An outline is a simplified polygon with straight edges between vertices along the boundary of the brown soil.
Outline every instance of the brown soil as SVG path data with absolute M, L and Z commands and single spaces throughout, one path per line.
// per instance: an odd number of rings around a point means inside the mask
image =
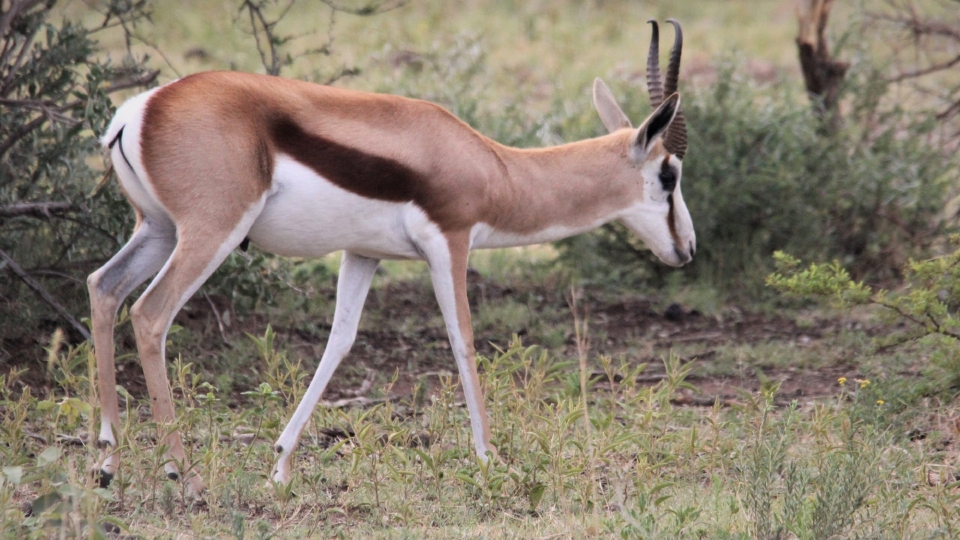
M 697 391 L 683 391 L 676 400 L 676 404 L 702 406 L 735 404 L 743 391 L 756 392 L 763 379 L 781 383 L 780 400 L 809 399 L 835 394 L 838 376 L 856 377 L 855 368 L 844 364 L 813 368 L 750 368 L 736 374 L 708 375 L 718 371 L 714 365 L 723 348 L 741 344 L 773 343 L 796 347 L 816 347 L 841 329 L 841 321 L 822 320 L 800 326 L 790 318 L 747 311 L 732 307 L 724 309 L 722 315 L 706 316 L 679 305 L 640 295 L 613 296 L 609 293 L 587 292 L 579 304 L 589 321 L 591 359 L 599 355 L 649 364 L 640 381 L 655 385 L 664 375 L 663 359 L 672 351 L 680 353 L 683 362 L 695 362 L 687 379 Z M 354 396 L 371 369 L 378 377 L 366 395 L 381 395 L 385 384 L 397 373 L 397 381 L 389 391 L 392 396 L 409 396 L 417 381 L 437 381 L 436 374 L 457 375 L 443 324 L 428 282 L 421 280 L 388 283 L 371 292 L 353 350 L 338 370 L 324 395 L 325 401 Z M 535 286 L 520 291 L 491 282 L 472 272 L 470 279 L 470 292 L 476 320 L 477 303 L 511 300 L 527 306 L 534 313 L 554 328 L 565 328 L 563 345 L 550 351 L 558 357 L 576 358 L 572 313 L 563 292 Z M 312 374 L 325 346 L 330 321 L 317 321 L 309 328 L 253 315 L 227 328 L 226 339 L 233 343 L 248 339 L 244 334 L 261 335 L 270 321 L 278 335 L 277 341 L 293 359 L 301 358 L 307 373 Z M 204 367 L 204 360 L 231 350 L 223 343 L 210 303 L 203 297 L 193 299 L 175 322 L 204 336 L 201 351 L 168 350 L 169 358 L 181 352 L 192 359 L 205 375 L 216 376 Z M 475 336 L 478 354 L 489 356 L 508 345 L 508 336 L 518 334 L 526 345 L 537 344 L 535 332 L 524 326 L 515 328 L 495 323 Z M 118 382 L 135 396 L 146 396 L 143 374 L 132 357 L 118 367 Z M 25 365 L 32 370 L 20 379 L 42 393 L 48 384 L 41 365 L 35 361 Z M 135 350 L 132 337 L 118 331 L 118 352 Z M 247 368 L 249 381 L 259 380 L 262 369 L 254 360 Z M 235 386 L 236 400 L 244 389 Z M 332 290 L 323 292 L 333 300 Z
M 636 294 L 611 298 L 609 294 L 587 293 L 579 308 L 588 315 L 590 333 L 604 338 L 590 343 L 590 356 L 604 355 L 649 364 L 641 381 L 653 385 L 664 376 L 663 358 L 680 347 L 687 352 L 682 361 L 695 363 L 687 379 L 697 391 L 685 391 L 676 399 L 677 404 L 712 406 L 715 401 L 728 405 L 736 402 L 742 391 L 755 392 L 761 385 L 760 377 L 780 384 L 780 401 L 802 400 L 832 395 L 838 391 L 837 377 L 856 377 L 855 368 L 845 364 L 809 369 L 790 368 L 748 369 L 737 375 L 707 376 L 720 349 L 738 344 L 776 343 L 812 348 L 841 330 L 841 321 L 823 320 L 802 327 L 790 318 L 727 308 L 721 316 L 707 316 L 680 306 Z M 361 328 L 350 356 L 345 359 L 323 397 L 330 401 L 353 396 L 370 368 L 380 373 L 378 381 L 382 383 L 398 375 L 390 394 L 406 397 L 418 381 L 437 381 L 431 374 L 444 373 L 457 374 L 441 318 L 428 283 L 420 281 L 390 283 L 374 291 L 368 299 Z M 479 302 L 498 302 L 511 298 L 566 330 L 564 346 L 550 350 L 555 356 L 576 358 L 573 317 L 564 293 L 535 287 L 521 291 L 502 286 L 471 273 L 470 290 L 475 319 Z M 320 337 L 295 328 L 276 328 L 290 339 L 285 343 L 294 356 L 302 357 L 312 372 L 323 350 L 330 321 Z M 525 326 L 512 328 L 504 323 L 478 332 L 475 339 L 478 354 L 491 356 L 508 345 L 508 336 L 518 334 L 526 345 L 538 344 Z M 266 321 L 258 321 L 248 332 L 261 334 Z

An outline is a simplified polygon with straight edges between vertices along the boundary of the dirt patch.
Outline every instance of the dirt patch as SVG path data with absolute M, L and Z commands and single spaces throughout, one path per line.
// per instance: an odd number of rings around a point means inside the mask
M 644 383 L 655 384 L 663 375 L 662 357 L 680 351 L 684 362 L 694 362 L 688 381 L 698 389 L 678 396 L 677 404 L 712 406 L 714 402 L 733 403 L 742 391 L 756 392 L 762 379 L 781 382 L 781 399 L 811 399 L 836 393 L 838 376 L 851 376 L 851 366 L 844 364 L 808 369 L 794 367 L 752 368 L 734 374 L 718 373 L 717 363 L 725 346 L 768 343 L 810 348 L 840 331 L 842 322 L 834 320 L 818 320 L 801 326 L 786 316 L 765 314 L 732 307 L 715 316 L 707 316 L 684 306 L 636 294 L 612 297 L 610 293 L 586 292 L 579 305 L 589 319 L 592 357 L 604 355 L 634 363 L 648 363 Z M 408 395 L 418 381 L 438 381 L 437 374 L 456 376 L 456 367 L 450 351 L 445 329 L 430 286 L 426 279 L 388 283 L 371 291 L 354 347 L 331 381 L 323 399 L 332 400 L 353 397 L 371 369 L 378 374 L 371 395 L 382 395 L 384 384 L 396 377 L 391 394 Z M 572 314 L 563 291 L 535 285 L 520 289 L 503 286 L 472 272 L 469 282 L 476 332 L 475 341 L 478 353 L 489 357 L 508 345 L 509 335 L 518 334 L 526 345 L 538 344 L 543 328 L 550 328 L 560 337 L 550 348 L 553 355 L 569 358 L 576 356 Z M 293 359 L 302 359 L 309 381 L 323 351 L 330 329 L 330 320 L 315 320 L 306 325 L 260 314 L 236 322 L 225 331 L 228 344 L 247 340 L 245 334 L 261 335 L 268 322 L 273 324 L 279 342 Z M 224 343 L 210 300 L 195 297 L 177 317 L 176 323 L 204 338 L 198 350 L 168 350 L 169 356 L 182 353 L 212 378 L 218 374 L 205 360 L 231 355 L 234 346 Z M 133 396 L 144 397 L 147 389 L 135 357 L 118 362 L 118 380 Z M 478 328 L 480 305 L 497 306 L 511 303 L 530 313 L 520 321 L 487 319 L 484 328 Z M 49 385 L 40 363 L 31 363 L 21 381 L 41 391 Z M 236 369 L 252 386 L 262 378 L 256 359 Z M 118 332 L 118 354 L 136 349 L 130 332 Z M 246 389 L 242 383 L 233 388 L 236 399 Z M 333 300 L 333 289 L 321 293 Z M 213 304 L 226 303 L 214 298 Z
M 810 347 L 841 330 L 841 321 L 820 320 L 800 326 L 790 318 L 729 308 L 720 316 L 708 316 L 673 303 L 662 309 L 663 301 L 638 295 L 610 299 L 608 294 L 587 294 L 580 305 L 589 317 L 591 333 L 600 338 L 591 343 L 591 356 L 602 355 L 648 364 L 646 384 L 654 384 L 663 373 L 662 358 L 679 348 L 696 351 L 682 358 L 695 364 L 688 379 L 698 390 L 686 393 L 677 400 L 680 404 L 711 405 L 717 400 L 725 404 L 737 399 L 741 391 L 756 392 L 763 379 L 781 383 L 781 398 L 805 400 L 833 394 L 838 390 L 837 377 L 851 375 L 851 366 L 843 364 L 814 370 L 797 368 L 751 369 L 736 375 L 703 375 L 714 371 L 718 350 L 731 345 L 769 343 Z M 381 382 L 398 375 L 391 393 L 407 396 L 418 381 L 436 381 L 435 373 L 457 375 L 445 330 L 429 284 L 420 280 L 388 284 L 370 295 L 354 349 L 334 377 L 324 397 L 330 401 L 347 396 L 361 384 L 362 372 L 349 366 L 374 369 L 381 373 Z M 492 356 L 498 347 L 507 347 L 508 336 L 518 334 L 527 345 L 536 344 L 539 336 L 528 327 L 545 324 L 563 330 L 563 343 L 550 349 L 557 356 L 571 358 L 576 355 L 572 316 L 564 292 L 536 287 L 517 289 L 496 284 L 472 273 L 469 288 L 476 322 L 480 304 L 498 305 L 508 301 L 527 306 L 534 319 L 518 325 L 508 320 L 477 331 L 475 339 L 478 354 Z M 289 346 L 308 358 L 311 352 L 319 358 L 327 335 L 310 335 L 288 327 Z

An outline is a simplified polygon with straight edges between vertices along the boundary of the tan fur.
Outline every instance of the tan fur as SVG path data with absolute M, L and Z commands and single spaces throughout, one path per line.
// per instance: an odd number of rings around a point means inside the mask
M 257 199 L 270 186 L 269 170 L 278 150 L 268 130 L 271 119 L 280 116 L 294 119 L 304 131 L 403 165 L 416 174 L 418 203 L 443 231 L 462 229 L 482 222 L 507 233 L 529 234 L 554 225 L 574 226 L 595 221 L 635 199 L 641 186 L 621 165 L 629 148 L 631 131 L 625 129 L 607 136 L 546 149 L 524 150 L 509 148 L 484 137 L 445 110 L 428 102 L 389 95 L 364 93 L 284 79 L 232 72 L 209 72 L 191 76 L 160 89 L 148 104 L 142 143 L 144 161 L 151 184 L 175 221 L 222 222 Z M 653 154 L 665 154 L 659 140 Z

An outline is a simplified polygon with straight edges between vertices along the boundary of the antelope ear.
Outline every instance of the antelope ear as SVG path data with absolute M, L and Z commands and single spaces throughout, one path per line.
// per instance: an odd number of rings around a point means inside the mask
M 598 77 L 595 81 L 593 89 L 593 97 L 595 106 L 604 125 L 611 133 L 624 128 L 631 128 L 632 126 L 629 120 L 619 107 L 609 87 Z
M 649 151 L 652 144 L 659 138 L 665 134 L 680 108 L 680 94 L 674 93 L 665 100 L 644 122 L 638 129 L 635 137 L 634 144 L 635 148 L 643 154 Z

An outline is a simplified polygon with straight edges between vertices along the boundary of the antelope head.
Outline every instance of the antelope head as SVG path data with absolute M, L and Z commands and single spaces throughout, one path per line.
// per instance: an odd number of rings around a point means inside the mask
M 679 23 L 671 18 L 667 20 L 675 27 L 675 41 L 670 56 L 665 82 L 661 83 L 659 68 L 658 27 L 656 21 L 650 19 L 653 29 L 647 64 L 647 79 L 649 94 L 654 111 L 638 128 L 633 128 L 629 120 L 619 107 L 608 87 L 599 78 L 594 83 L 594 100 L 597 110 L 606 128 L 613 133 L 629 130 L 628 147 L 623 157 L 627 162 L 622 174 L 629 177 L 625 179 L 632 187 L 633 201 L 618 218 L 626 227 L 639 236 L 661 261 L 672 266 L 681 266 L 691 261 L 696 249 L 696 240 L 691 217 L 682 197 L 680 185 L 683 157 L 687 147 L 686 128 L 677 89 L 682 43 L 682 31 Z

